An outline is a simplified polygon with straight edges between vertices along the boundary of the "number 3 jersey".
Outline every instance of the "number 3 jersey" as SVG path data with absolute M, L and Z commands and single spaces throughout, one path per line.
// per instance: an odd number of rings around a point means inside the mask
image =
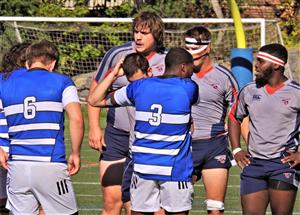
M 134 171 L 142 178 L 151 180 L 172 181 L 190 181 L 193 167 L 191 149 L 190 145 L 191 141 L 190 127 L 191 111 L 191 106 L 198 101 L 198 88 L 195 82 L 190 79 L 185 79 L 177 77 L 154 77 L 136 81 L 117 91 L 114 95 L 115 101 L 120 105 L 132 105 L 136 107 L 135 118 L 135 140 L 132 147 L 132 156 L 134 164 Z
M 79 102 L 76 88 L 72 80 L 66 76 L 41 69 L 32 69 L 20 75 L 14 75 L 1 82 L 0 91 L 0 109 L 4 108 L 4 113 L 7 120 L 8 130 L 10 141 L 9 151 L 10 155 L 9 160 L 14 161 L 20 160 L 25 161 L 54 162 L 66 162 L 65 156 L 64 135 L 64 107 L 72 102 Z

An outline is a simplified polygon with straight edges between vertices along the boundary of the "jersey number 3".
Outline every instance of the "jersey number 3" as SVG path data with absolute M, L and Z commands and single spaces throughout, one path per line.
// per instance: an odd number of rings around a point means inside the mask
M 27 119 L 33 119 L 35 117 L 36 113 L 36 106 L 33 104 L 36 102 L 36 98 L 32 96 L 30 97 L 26 97 L 24 100 L 24 118 Z
M 160 124 L 162 120 L 162 105 L 158 104 L 152 104 L 150 109 L 156 112 L 152 112 L 152 116 L 149 120 L 149 124 L 155 126 L 161 125 Z

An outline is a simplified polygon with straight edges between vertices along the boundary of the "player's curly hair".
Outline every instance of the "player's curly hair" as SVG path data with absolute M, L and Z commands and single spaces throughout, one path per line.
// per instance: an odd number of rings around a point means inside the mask
M 12 72 L 16 69 L 21 67 L 25 67 L 26 61 L 25 54 L 26 50 L 30 45 L 30 43 L 28 42 L 24 42 L 22 43 L 18 43 L 14 45 L 3 55 L 2 60 L 0 67 L 0 72 L 3 73 L 3 79 L 7 79 Z
M 134 18 L 132 26 L 132 32 L 134 33 L 137 28 L 143 28 L 148 27 L 150 28 L 150 32 L 152 33 L 154 38 L 156 42 L 156 48 L 158 52 L 160 52 L 164 51 L 163 39 L 164 35 L 164 26 L 163 22 L 161 18 L 156 12 L 152 11 L 142 11 Z

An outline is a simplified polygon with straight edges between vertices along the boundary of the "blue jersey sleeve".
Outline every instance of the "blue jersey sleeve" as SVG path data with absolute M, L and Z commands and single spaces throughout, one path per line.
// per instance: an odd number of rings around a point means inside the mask
M 138 80 L 131 83 L 127 86 L 126 91 L 127 98 L 128 98 L 134 107 L 135 103 L 136 94 L 138 91 L 138 90 L 142 84 L 146 79 L 140 79 L 142 80 Z
M 188 80 L 188 81 L 186 85 L 186 90 L 191 102 L 191 105 L 193 105 L 197 103 L 199 98 L 199 93 L 198 86 L 193 80 L 189 79 Z

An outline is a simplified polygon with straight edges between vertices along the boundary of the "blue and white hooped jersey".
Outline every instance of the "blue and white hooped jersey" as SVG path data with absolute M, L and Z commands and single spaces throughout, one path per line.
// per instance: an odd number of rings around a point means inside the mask
M 185 79 L 177 77 L 153 77 L 135 81 L 127 86 L 115 91 L 114 98 L 119 105 L 132 105 L 136 107 L 135 118 L 135 140 L 132 147 L 132 154 L 134 165 L 134 171 L 143 178 L 151 180 L 174 181 L 190 181 L 192 173 L 193 167 L 191 149 L 191 136 L 190 132 L 191 106 L 197 102 L 198 98 L 198 88 L 196 83 L 190 79 Z
M 0 147 L 5 150 L 3 151 L 9 152 L 9 146 L 10 142 L 9 139 L 8 130 L 7 121 L 5 117 L 4 111 L 2 108 L 0 111 Z M 24 67 L 21 67 L 21 68 L 14 70 L 10 76 L 7 78 L 16 77 L 25 73 L 28 70 Z M 2 85 L 2 81 L 6 81 L 4 80 L 3 79 L 3 74 L 0 74 L 0 88 Z
M 10 144 L 9 152 L 11 161 L 16 161 L 20 160 L 25 161 L 56 162 L 66 162 L 65 156 L 64 135 L 64 107 L 71 102 L 79 102 L 76 88 L 72 80 L 66 76 L 38 68 L 30 70 L 23 74 L 18 76 L 8 78 L 7 80 L 3 81 L 0 90 L 0 99 L 7 121 Z

